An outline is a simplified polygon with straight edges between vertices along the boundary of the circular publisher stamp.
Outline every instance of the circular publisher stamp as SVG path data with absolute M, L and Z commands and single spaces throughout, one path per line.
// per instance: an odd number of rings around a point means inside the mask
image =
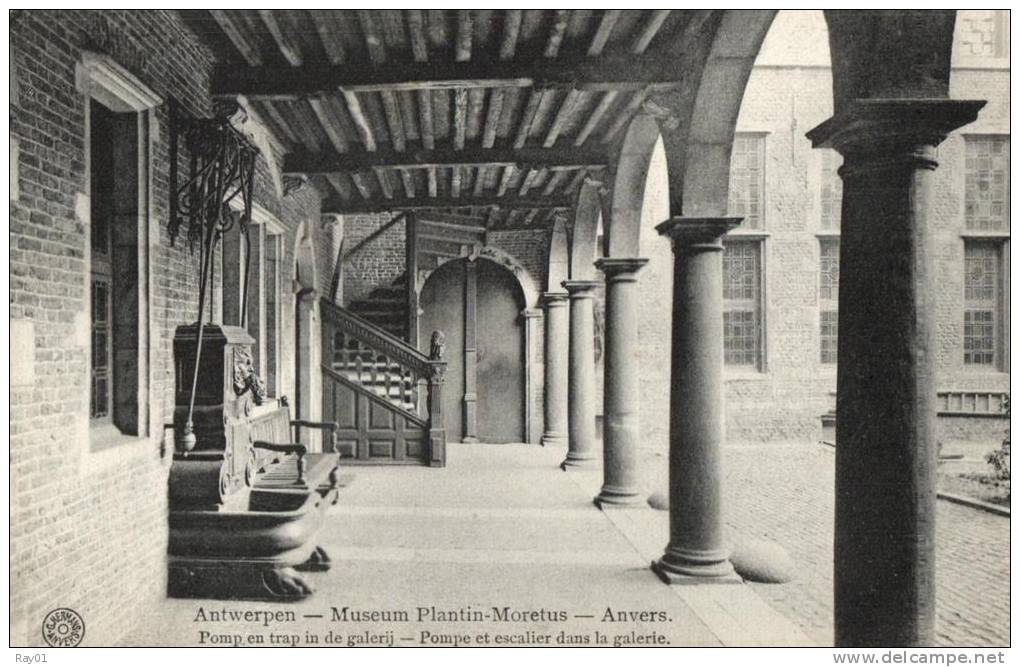
M 85 626 L 82 616 L 72 609 L 66 608 L 58 608 L 49 612 L 44 619 L 42 626 L 42 632 L 44 640 L 49 646 L 59 648 L 78 646 L 84 638 Z

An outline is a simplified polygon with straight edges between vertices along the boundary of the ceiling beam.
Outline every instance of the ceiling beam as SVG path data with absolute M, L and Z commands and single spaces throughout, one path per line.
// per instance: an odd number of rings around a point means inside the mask
M 448 145 L 431 150 L 423 149 L 405 152 L 393 151 L 380 146 L 374 151 L 362 151 L 342 153 L 330 152 L 314 153 L 303 151 L 288 154 L 284 159 L 283 172 L 291 174 L 348 173 L 377 168 L 402 169 L 423 169 L 437 167 L 515 166 L 545 168 L 556 170 L 581 168 L 588 169 L 602 168 L 608 165 L 608 156 L 605 150 L 580 147 L 540 148 L 530 146 L 519 149 L 504 147 L 488 149 L 475 146 L 466 146 L 462 151 Z
M 298 67 L 303 64 L 303 58 L 299 45 L 288 33 L 275 16 L 272 10 L 264 10 L 259 10 L 259 14 L 263 22 L 270 33 L 281 53 L 291 66 Z
M 653 10 L 643 26 L 640 32 L 631 47 L 631 52 L 635 54 L 640 54 L 644 52 L 659 31 L 663 24 L 670 14 L 670 10 Z
M 470 231 L 466 228 L 443 225 L 435 225 L 423 224 L 418 231 L 420 239 L 429 239 L 438 241 L 468 244 L 475 243 L 484 243 L 485 235 L 485 227 L 474 228 L 470 228 Z
M 419 244 L 418 248 L 419 252 L 439 256 L 452 258 L 461 257 L 461 246 L 469 246 L 473 244 L 466 242 L 462 243 L 454 240 L 435 239 L 419 235 Z
M 330 199 L 323 202 L 323 213 L 350 214 L 423 209 L 444 209 L 468 207 L 494 207 L 504 209 L 568 209 L 573 205 L 569 197 L 559 196 L 545 198 L 523 199 L 515 195 L 501 197 L 495 196 L 448 198 L 421 198 L 367 199 L 347 202 L 337 199 Z
M 256 47 L 250 43 L 242 30 L 233 22 L 232 18 L 228 12 L 223 10 L 210 10 L 211 15 L 220 28 L 241 54 L 250 66 L 260 66 L 262 63 L 261 55 Z
M 273 65 L 255 66 L 221 65 L 214 71 L 211 88 L 214 95 L 225 96 L 247 95 L 252 98 L 284 99 L 318 94 L 405 90 L 514 87 L 521 88 L 573 88 L 590 91 L 654 89 L 676 87 L 680 83 L 678 75 L 660 58 L 643 54 L 624 57 L 610 56 L 599 58 L 553 58 L 536 61 L 513 60 L 494 63 L 483 60 L 460 62 L 406 62 L 397 67 L 390 63 L 379 63 L 356 67 L 334 66 L 324 63 L 312 63 L 299 67 Z
M 481 217 L 451 214 L 447 213 L 431 213 L 429 214 L 419 214 L 419 223 L 443 226 L 463 230 L 467 232 L 485 232 L 485 218 Z
M 340 23 L 340 18 L 337 10 L 318 10 L 314 9 L 310 12 L 324 50 L 331 63 L 335 65 L 340 65 L 346 60 L 346 54 L 342 40 L 342 35 L 345 27 Z
M 616 23 L 622 14 L 622 10 L 606 10 L 601 17 L 599 24 L 588 50 L 588 55 L 593 56 L 600 55 L 605 47 Z

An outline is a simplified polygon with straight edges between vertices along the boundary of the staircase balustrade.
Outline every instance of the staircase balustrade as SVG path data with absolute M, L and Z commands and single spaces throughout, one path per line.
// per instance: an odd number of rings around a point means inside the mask
M 323 364 L 324 382 L 336 382 L 343 379 L 382 400 L 372 404 L 383 405 L 427 429 L 429 445 L 428 462 L 434 465 L 442 465 L 445 458 L 445 431 L 438 399 L 445 373 L 446 362 L 441 359 L 441 352 L 427 356 L 402 340 L 345 309 L 322 299 L 320 306 L 322 325 Z

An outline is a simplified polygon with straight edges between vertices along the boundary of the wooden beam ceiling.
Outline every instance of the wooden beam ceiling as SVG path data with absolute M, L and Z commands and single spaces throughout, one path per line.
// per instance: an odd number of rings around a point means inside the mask
M 515 194 L 508 196 L 462 196 L 458 198 L 414 198 L 374 199 L 366 198 L 361 201 L 352 201 L 346 202 L 333 198 L 323 202 L 323 214 L 347 214 L 428 209 L 444 209 L 468 207 L 492 207 L 500 209 L 569 209 L 574 204 L 567 196 L 552 196 L 535 199 L 524 199 Z
M 469 146 L 461 150 L 448 146 L 440 146 L 432 150 L 423 149 L 405 152 L 379 147 L 374 151 L 324 152 L 294 152 L 285 156 L 283 169 L 286 174 L 350 173 L 379 168 L 408 170 L 419 169 L 489 166 L 501 167 L 512 166 L 522 169 L 535 168 L 547 168 L 554 171 L 576 169 L 600 169 L 608 166 L 608 156 L 605 150 L 582 147 L 554 148 L 523 147 L 519 149 L 508 147 L 489 148 Z
M 360 92 L 381 92 L 483 88 L 571 88 L 588 91 L 611 91 L 665 88 L 679 86 L 678 76 L 659 58 L 642 54 L 624 57 L 612 56 L 597 58 L 550 58 L 537 61 L 507 61 L 495 63 L 478 60 L 450 62 L 420 61 L 401 63 L 399 67 L 384 63 L 365 64 L 357 67 L 335 66 L 319 63 L 302 66 L 272 65 L 252 66 L 218 65 L 214 73 L 211 87 L 214 95 L 225 96 L 245 95 L 257 99 L 284 99 L 341 92 L 348 97 Z

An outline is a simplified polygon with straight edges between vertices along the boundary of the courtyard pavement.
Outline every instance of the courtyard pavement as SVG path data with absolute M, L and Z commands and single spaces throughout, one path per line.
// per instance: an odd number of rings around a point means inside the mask
M 771 605 L 795 621 L 818 644 L 830 646 L 833 640 L 832 570 L 834 505 L 834 449 L 819 444 L 731 446 L 725 452 L 724 513 L 731 543 L 764 539 L 783 546 L 796 563 L 796 578 L 785 585 L 751 584 L 755 591 Z M 936 542 L 936 639 L 941 646 L 1009 646 L 1010 610 L 1010 518 L 939 500 L 937 509 Z M 649 488 L 665 488 L 667 462 L 665 456 L 647 454 L 643 462 Z
M 528 445 L 450 445 L 446 469 L 384 466 L 351 468 L 357 479 L 342 491 L 341 504 L 331 509 L 319 541 L 335 562 L 331 571 L 309 575 L 318 592 L 302 602 L 288 603 L 166 599 L 123 640 L 128 645 L 188 646 L 201 645 L 309 645 L 313 634 L 320 645 L 362 645 L 445 646 L 460 645 L 623 646 L 812 645 L 811 639 L 747 585 L 666 586 L 649 570 L 650 559 L 660 554 L 668 539 L 662 513 L 649 509 L 603 513 L 590 502 L 602 481 L 598 470 L 565 473 L 557 467 L 565 451 Z M 211 612 L 253 610 L 273 613 L 273 620 L 211 620 Z M 367 613 L 360 621 L 353 618 L 357 611 Z

